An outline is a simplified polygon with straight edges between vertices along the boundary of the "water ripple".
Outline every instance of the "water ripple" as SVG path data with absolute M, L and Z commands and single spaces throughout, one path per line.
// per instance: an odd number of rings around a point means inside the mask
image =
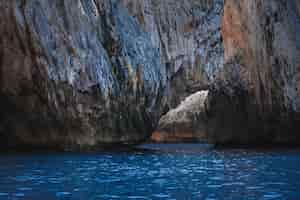
M 244 199 L 256 200 L 287 199 L 300 199 L 300 166 L 296 164 L 300 162 L 300 152 L 291 151 L 261 152 L 242 150 L 228 150 L 220 151 L 212 150 L 191 152 L 165 151 L 161 152 L 157 151 L 151 152 L 131 152 L 88 154 L 64 154 L 60 155 L 54 154 L 27 156 L 15 155 L 0 157 L 0 199 L 29 199 L 34 200 L 47 199 L 87 199 L 91 200 L 102 199 L 221 199 L 227 200 Z

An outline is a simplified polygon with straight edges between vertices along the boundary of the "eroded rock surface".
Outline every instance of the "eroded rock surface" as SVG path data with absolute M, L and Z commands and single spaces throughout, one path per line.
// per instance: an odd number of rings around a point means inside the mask
M 168 109 L 177 105 L 185 97 L 202 88 L 207 88 L 223 61 L 223 50 L 220 32 L 220 18 L 223 6 L 223 0 L 186 0 L 182 1 L 172 0 L 68 0 L 9 0 L 11 1 L 0 1 L 0 98 L 1 103 L 0 126 L 1 147 L 27 145 L 60 148 L 72 148 L 86 146 L 93 146 L 104 143 L 131 143 L 145 140 L 156 126 L 160 115 Z
M 179 106 L 174 109 L 171 109 L 168 113 L 161 117 L 157 130 L 152 134 L 151 140 L 155 142 L 193 142 L 197 141 L 206 142 L 208 141 L 208 136 L 206 124 L 207 124 L 207 119 L 205 107 L 205 101 L 208 95 L 208 91 L 200 91 L 191 95 L 181 102 Z
M 25 145 L 71 148 L 79 146 L 94 146 L 101 143 L 130 143 L 142 141 L 147 138 L 155 127 L 161 114 L 176 106 L 185 98 L 191 94 L 202 89 L 211 88 L 204 106 L 202 97 L 197 93 L 185 101 L 177 108 L 164 115 L 159 124 L 158 137 L 178 139 L 178 133 L 186 138 L 203 138 L 208 133 L 209 138 L 220 144 L 289 143 L 299 143 L 300 113 L 300 3 L 296 0 L 225 0 L 221 32 L 220 27 L 224 0 L 46 0 L 12 0 L 0 2 L 0 99 L 1 103 L 0 130 L 1 147 Z M 207 118 L 205 127 L 201 124 Z M 224 57 L 222 42 L 224 40 Z
M 288 1 L 282 0 L 225 0 L 224 15 L 222 23 L 222 34 L 224 43 L 225 59 L 225 63 L 224 70 L 219 75 L 214 85 L 211 90 L 208 100 L 208 105 L 210 118 L 211 136 L 215 139 L 217 143 L 226 144 L 230 143 L 239 144 L 253 144 L 280 143 L 285 144 L 300 143 L 300 120 L 299 116 L 300 106 L 300 33 L 300 4 L 298 0 L 292 0 Z
M 207 89 L 210 84 L 214 79 L 214 75 L 223 65 L 223 48 L 220 29 L 221 25 L 221 19 L 223 12 L 223 0 L 121 0 L 124 6 L 128 8 L 129 12 L 136 19 L 146 32 L 150 33 L 151 37 L 151 41 L 154 46 L 159 49 L 161 56 L 161 62 L 167 67 L 167 77 L 169 81 L 168 98 L 168 103 L 169 107 L 174 108 L 189 95 L 203 89 Z
M 164 105 L 163 99 L 165 89 L 167 85 L 165 67 L 161 63 L 159 50 L 152 43 L 150 34 L 146 33 L 138 23 L 128 13 L 118 1 L 98 0 L 30 0 L 26 1 L 16 0 L 0 1 L 0 89 L 1 99 L 0 129 L 1 147 L 10 146 L 29 145 L 45 147 L 50 146 L 66 148 L 72 148 L 78 146 L 93 146 L 99 143 L 128 143 L 140 141 L 148 137 L 155 126 Z

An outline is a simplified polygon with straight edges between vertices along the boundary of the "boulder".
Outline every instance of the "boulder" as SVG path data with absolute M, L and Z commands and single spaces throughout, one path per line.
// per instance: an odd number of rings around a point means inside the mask
M 151 140 L 155 142 L 200 142 L 208 142 L 208 136 L 206 128 L 207 120 L 205 109 L 205 101 L 208 95 L 208 91 L 200 91 L 191 95 L 181 102 L 179 106 L 171 110 L 166 114 L 161 117 L 159 123 L 157 130 L 151 135 Z

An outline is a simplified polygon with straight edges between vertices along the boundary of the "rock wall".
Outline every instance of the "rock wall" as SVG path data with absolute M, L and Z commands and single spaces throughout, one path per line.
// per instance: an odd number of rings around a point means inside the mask
M 139 142 L 149 137 L 156 126 L 160 116 L 171 108 L 176 107 L 187 96 L 202 89 L 210 89 L 204 114 L 201 99 L 197 108 L 205 115 L 205 124 L 195 125 L 195 118 L 181 118 L 190 120 L 192 125 L 186 124 L 180 127 L 189 130 L 199 127 L 205 131 L 209 138 L 220 144 L 290 143 L 299 143 L 300 133 L 300 72 L 300 4 L 298 0 L 225 0 L 224 5 L 222 0 L 47 0 L 11 0 L 0 2 L 0 140 L 0 147 L 27 145 L 68 149 L 107 143 L 130 143 Z M 160 125 L 167 124 L 169 117 L 161 119 Z M 166 116 L 179 116 L 171 110 Z M 191 111 L 180 106 L 186 114 Z M 195 107 L 185 106 L 191 110 Z M 221 15 L 223 15 L 221 31 Z
M 173 108 L 180 104 L 181 101 L 191 94 L 203 89 L 207 89 L 210 84 L 214 79 L 214 75 L 223 65 L 223 48 L 221 36 L 221 20 L 223 9 L 223 0 L 130 0 L 121 0 L 122 3 L 135 18 L 146 32 L 150 33 L 151 37 L 151 41 L 154 46 L 159 49 L 161 56 L 161 63 L 165 64 L 167 69 L 167 77 L 169 81 L 168 92 L 168 103 L 169 107 Z
M 46 147 L 51 146 L 63 149 L 87 146 L 94 146 L 99 143 L 133 143 L 147 138 L 156 125 L 163 107 L 165 92 L 167 85 L 165 66 L 160 62 L 160 51 L 151 43 L 151 35 L 145 32 L 140 26 L 117 1 L 99 0 L 59 0 L 44 1 L 38 0 L 12 0 L 0 2 L 0 88 L 1 100 L 0 129 L 1 147 L 27 145 Z
M 216 72 L 223 64 L 223 50 L 220 29 L 223 0 L 117 0 L 10 0 L 0 2 L 0 104 L 1 108 L 0 119 L 0 144 L 1 148 L 26 146 L 49 147 L 66 149 L 95 146 L 105 143 L 130 143 L 139 142 L 147 138 L 157 125 L 160 115 L 178 104 L 188 95 L 202 88 L 207 88 L 213 79 Z
M 210 120 L 210 133 L 217 143 L 225 144 L 232 143 L 236 144 L 277 143 L 287 144 L 300 143 L 300 117 L 300 90 L 299 92 L 300 80 L 300 5 L 299 1 L 295 0 L 286 1 L 284 0 L 225 0 L 224 13 L 222 24 L 222 34 L 224 43 L 225 63 L 223 70 L 218 76 L 214 85 L 211 89 L 207 104 Z

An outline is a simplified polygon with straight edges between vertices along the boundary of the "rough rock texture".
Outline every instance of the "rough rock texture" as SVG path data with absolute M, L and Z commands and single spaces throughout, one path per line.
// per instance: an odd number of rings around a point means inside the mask
M 184 98 L 197 91 L 207 88 L 214 78 L 214 74 L 223 66 L 223 48 L 220 30 L 221 24 L 221 18 L 223 10 L 223 0 L 121 0 L 123 4 L 136 19 L 146 32 L 150 33 L 152 44 L 159 49 L 161 56 L 161 63 L 165 64 L 167 68 L 167 79 L 169 80 L 168 101 L 169 107 L 175 108 Z
M 152 134 L 151 140 L 155 142 L 172 142 L 195 141 L 199 141 L 203 142 L 208 140 L 208 136 L 206 128 L 207 121 L 207 117 L 205 111 L 205 107 L 204 103 L 208 95 L 208 91 L 200 91 L 193 94 L 188 97 L 175 109 L 171 109 L 168 113 L 161 117 L 157 130 Z
M 144 140 L 155 127 L 161 114 L 177 104 L 185 97 L 201 88 L 207 88 L 223 61 L 223 50 L 220 31 L 221 16 L 224 0 L 46 0 L 2 0 L 0 4 L 0 87 L 0 147 L 27 145 L 46 147 L 67 148 L 90 146 L 105 143 L 129 143 Z
M 215 139 L 217 143 L 226 144 L 230 143 L 239 144 L 274 143 L 300 143 L 300 59 L 300 2 L 297 0 L 225 0 L 224 15 L 222 23 L 222 34 L 224 43 L 225 59 L 225 63 L 224 70 L 220 74 L 210 92 L 207 103 L 207 107 L 209 111 L 211 137 Z
M 147 34 L 137 22 L 118 1 L 98 0 L 1 0 L 0 5 L 0 102 L 1 107 L 0 120 L 0 147 L 8 146 L 29 145 L 46 147 L 51 146 L 66 148 L 72 148 L 78 146 L 91 146 L 101 143 L 135 142 L 145 139 L 154 128 L 164 105 L 163 98 L 167 86 L 165 66 L 160 63 L 160 52 L 151 41 L 151 35 Z

